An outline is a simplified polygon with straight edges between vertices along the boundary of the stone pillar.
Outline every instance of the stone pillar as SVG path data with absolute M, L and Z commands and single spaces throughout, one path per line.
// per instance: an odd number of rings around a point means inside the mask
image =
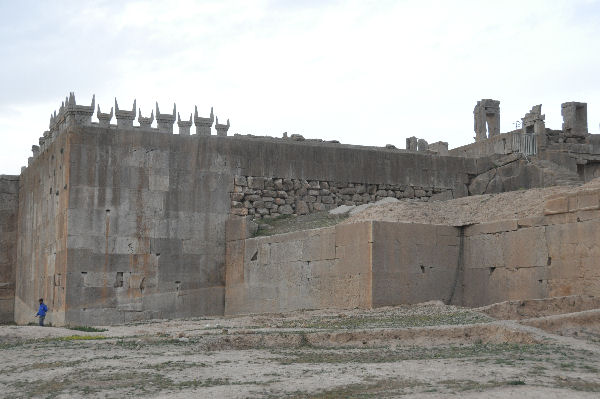
M 413 136 L 406 139 L 406 150 L 413 151 L 417 151 L 418 147 L 418 141 L 417 137 Z
M 563 119 L 562 129 L 563 133 L 566 138 L 583 138 L 588 135 L 587 118 L 587 104 L 579 102 L 568 102 L 561 105 L 561 112 Z
M 176 117 L 176 106 L 174 103 L 173 114 L 160 114 L 158 103 L 156 101 L 156 118 L 159 132 L 169 134 L 173 134 L 173 127 Z
M 500 134 L 500 112 L 499 101 L 490 99 L 484 99 L 478 101 L 474 109 L 474 119 L 475 141 L 480 141 Z
M 182 121 L 178 112 L 178 122 L 177 122 L 179 129 L 179 134 L 182 135 L 189 136 L 192 123 L 192 114 L 190 114 L 190 118 L 189 121 Z
M 228 128 L 229 130 L 230 124 L 229 119 L 228 119 L 226 124 L 219 124 L 218 119 L 218 117 L 216 117 L 215 129 L 217 130 L 217 136 L 227 136 Z
M 31 147 L 32 153 L 34 158 L 38 156 L 40 151 L 40 147 L 36 145 L 32 145 L 32 149 Z
M 194 119 L 194 123 L 196 127 L 196 135 L 211 136 L 211 129 L 214 119 L 213 108 L 211 107 L 210 117 L 206 118 L 200 117 L 199 118 L 197 108 L 195 105 Z
M 136 115 L 135 111 L 136 105 L 136 101 L 134 98 L 133 106 L 131 111 L 119 110 L 117 100 L 115 97 L 115 116 L 117 120 L 117 128 L 133 128 L 133 121 Z
M 112 118 L 113 114 L 113 108 L 111 107 L 110 113 L 101 113 L 100 107 L 98 104 L 97 111 L 97 117 L 99 121 L 99 126 L 102 127 L 108 127 L 110 126 L 110 122 Z
M 417 144 L 417 151 L 422 152 L 427 151 L 429 146 L 427 141 L 423 139 L 418 139 Z
M 138 109 L 138 123 L 140 124 L 140 128 L 147 129 L 151 129 L 151 124 L 153 123 L 154 119 L 154 112 L 152 109 L 150 117 L 142 117 L 141 113 L 141 109 Z
M 522 119 L 522 132 L 525 134 L 537 134 L 535 135 L 545 134 L 545 125 L 544 121 L 546 116 L 541 114 L 541 109 L 542 105 L 540 104 L 533 107 Z

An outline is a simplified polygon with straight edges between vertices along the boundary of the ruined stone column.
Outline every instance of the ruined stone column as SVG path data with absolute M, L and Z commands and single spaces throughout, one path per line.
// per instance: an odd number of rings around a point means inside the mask
M 211 107 L 210 117 L 206 118 L 200 117 L 198 115 L 197 106 L 195 106 L 194 119 L 194 123 L 196 127 L 196 134 L 198 135 L 211 136 L 211 129 L 214 119 L 213 108 Z
M 136 115 L 135 111 L 136 105 L 136 101 L 134 98 L 133 106 L 131 111 L 119 110 L 117 100 L 115 97 L 115 116 L 117 120 L 117 128 L 133 128 L 133 121 Z
M 522 129 L 523 133 L 528 134 L 540 134 L 545 133 L 545 125 L 544 121 L 546 116 L 541 114 L 541 109 L 542 105 L 540 104 L 533 107 L 522 119 Z
M 406 139 L 406 150 L 411 151 L 417 151 L 418 147 L 418 141 L 417 137 L 413 136 Z
M 175 103 L 172 114 L 160 114 L 158 103 L 156 101 L 156 118 L 159 132 L 169 134 L 173 134 L 173 126 L 175 122 L 176 116 L 176 107 Z
M 98 104 L 97 111 L 97 117 L 99 121 L 99 126 L 102 127 L 108 127 L 110 126 L 110 122 L 112 118 L 113 114 L 113 107 L 111 107 L 110 113 L 101 113 L 100 107 Z
M 153 123 L 154 119 L 154 112 L 152 109 L 150 117 L 142 117 L 141 113 L 141 109 L 138 109 L 138 123 L 140 124 L 140 128 L 149 129 L 151 128 L 151 124 Z
M 583 138 L 588 135 L 587 118 L 587 103 L 575 102 L 566 102 L 561 105 L 561 112 L 563 119 L 562 129 L 563 133 L 566 138 Z
M 217 136 L 227 136 L 228 128 L 229 130 L 230 124 L 229 119 L 228 119 L 226 124 L 219 124 L 218 119 L 218 117 L 216 117 L 215 129 L 217 130 Z
M 417 151 L 422 152 L 427 151 L 429 146 L 428 142 L 426 140 L 422 139 L 418 139 L 417 144 Z
M 192 123 L 192 114 L 190 114 L 190 117 L 189 121 L 182 121 L 178 112 L 178 122 L 177 122 L 179 129 L 179 134 L 189 136 L 190 134 L 190 130 Z
M 474 109 L 474 119 L 475 141 L 480 141 L 500 134 L 500 112 L 499 101 L 490 99 L 484 99 L 478 101 Z

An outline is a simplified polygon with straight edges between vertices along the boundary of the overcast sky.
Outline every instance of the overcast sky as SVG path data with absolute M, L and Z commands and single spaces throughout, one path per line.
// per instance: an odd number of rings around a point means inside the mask
M 158 100 L 162 112 L 171 111 L 173 102 L 186 119 L 197 104 L 201 116 L 207 116 L 212 105 L 220 121 L 231 120 L 230 133 L 280 136 L 285 131 L 311 138 L 334 139 L 351 144 L 405 147 L 405 138 L 413 135 L 430 141 L 448 141 L 451 148 L 473 142 L 473 108 L 477 100 L 490 97 L 501 101 L 501 132 L 507 131 L 534 105 L 542 103 L 548 127 L 561 129 L 560 103 L 568 101 L 588 102 L 588 129 L 600 134 L 600 0 L 409 1 L 243 0 L 224 1 L 0 1 L 0 83 L 0 174 L 18 174 L 48 124 L 50 114 L 72 90 L 79 103 L 89 104 L 93 93 L 103 112 L 108 112 L 117 96 L 120 108 L 131 108 L 134 97 L 146 117 Z

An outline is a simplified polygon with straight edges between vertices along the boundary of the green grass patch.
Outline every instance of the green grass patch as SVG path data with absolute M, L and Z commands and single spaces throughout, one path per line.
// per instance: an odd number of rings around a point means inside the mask
M 91 327 L 92 326 L 71 326 L 66 328 L 73 330 L 85 332 L 104 332 L 108 331 L 107 329 Z

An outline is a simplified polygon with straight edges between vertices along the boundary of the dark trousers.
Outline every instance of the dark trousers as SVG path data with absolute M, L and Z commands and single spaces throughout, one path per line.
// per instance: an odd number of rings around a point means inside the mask
M 45 316 L 39 316 L 39 326 L 44 326 L 44 322 Z

